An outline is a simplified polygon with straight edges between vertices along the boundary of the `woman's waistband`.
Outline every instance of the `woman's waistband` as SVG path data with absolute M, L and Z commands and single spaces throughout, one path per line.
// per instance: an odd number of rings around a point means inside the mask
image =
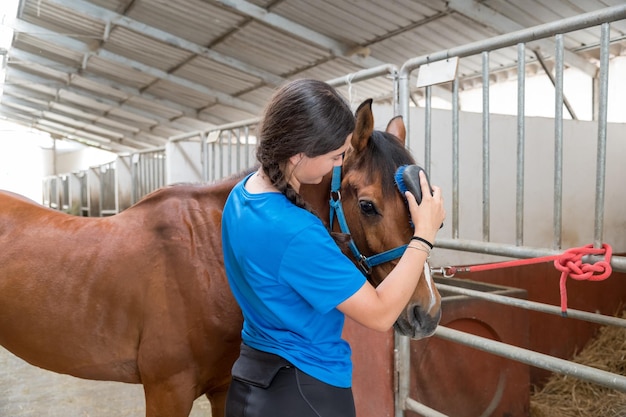
M 280 369 L 289 368 L 293 366 L 290 362 L 278 355 L 272 353 L 259 350 L 242 343 L 239 357 L 234 364 L 232 370 L 232 374 L 233 378 L 249 384 L 265 388 L 269 387 L 272 381 Z

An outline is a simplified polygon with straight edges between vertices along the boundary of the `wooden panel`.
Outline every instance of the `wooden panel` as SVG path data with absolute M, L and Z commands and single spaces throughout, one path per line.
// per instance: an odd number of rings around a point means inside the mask
M 353 364 L 353 391 L 356 405 L 357 417 L 392 417 L 394 413 L 393 368 L 393 354 L 394 346 L 393 331 L 379 332 L 369 329 L 347 318 L 344 330 L 344 338 L 351 344 Z

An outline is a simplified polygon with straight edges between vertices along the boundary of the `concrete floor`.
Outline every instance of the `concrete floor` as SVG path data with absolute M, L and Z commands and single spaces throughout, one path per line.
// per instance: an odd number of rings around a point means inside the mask
M 0 346 L 0 417 L 145 417 L 143 390 L 142 385 L 85 380 L 44 370 L 33 366 L 18 358 Z M 195 401 L 190 417 L 211 417 L 210 405 L 205 396 Z

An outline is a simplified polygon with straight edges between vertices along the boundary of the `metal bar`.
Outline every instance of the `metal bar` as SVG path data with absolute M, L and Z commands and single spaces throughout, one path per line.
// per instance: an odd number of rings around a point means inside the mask
M 517 167 L 516 190 L 516 245 L 521 246 L 524 241 L 524 189 L 525 159 L 525 43 L 518 43 L 518 61 L 517 72 L 518 76 L 517 85 Z
M 159 188 L 164 186 L 166 182 L 165 178 L 167 173 L 166 170 L 166 166 L 165 162 L 167 158 L 167 156 L 164 152 L 159 159 L 160 162 L 161 160 L 161 183 L 159 184 Z
M 163 184 L 164 183 L 163 179 L 163 175 L 164 169 L 163 171 L 164 156 L 159 154 L 155 153 L 154 158 L 155 159 L 156 175 L 157 181 L 155 185 L 155 189 L 156 189 L 160 188 Z
M 430 85 L 425 88 L 425 139 L 424 168 L 427 172 L 431 172 L 432 141 L 432 89 Z
M 165 152 L 165 147 L 153 147 L 153 148 L 135 151 L 129 154 L 132 155 L 137 154 L 139 155 L 148 153 L 159 152 Z
M 438 411 L 433 409 L 410 398 L 406 398 L 405 404 L 406 410 L 413 411 L 419 413 L 423 417 L 449 417 L 445 414 L 443 414 Z
M 544 58 L 539 49 L 535 49 L 534 52 L 536 57 L 538 61 L 542 67 L 546 75 L 549 79 L 555 88 L 556 90 L 556 82 L 555 78 L 550 71 L 546 63 Z M 576 115 L 566 96 L 562 95 L 563 103 L 570 114 L 571 118 L 574 120 L 578 120 Z
M 141 181 L 140 188 L 141 192 L 139 196 L 139 199 L 146 195 L 147 191 L 147 185 L 149 177 L 149 172 L 147 167 L 145 163 L 145 154 L 141 154 L 138 160 L 138 164 L 140 169 L 141 174 L 140 181 Z
M 562 199 L 563 177 L 563 36 L 558 34 L 555 38 L 556 43 L 555 52 L 555 78 L 556 82 L 555 89 L 555 116 L 554 120 L 555 124 L 554 177 L 554 189 L 553 198 L 554 202 L 553 211 L 553 244 L 554 248 L 561 248 L 562 240 Z
M 595 212 L 594 227 L 594 247 L 601 247 L 603 235 L 605 188 L 606 160 L 607 132 L 607 111 L 608 89 L 609 57 L 609 44 L 610 26 L 607 22 L 601 25 L 601 48 L 599 82 L 598 136 L 597 149 L 596 184 Z
M 217 171 L 216 162 L 217 158 L 216 153 L 217 144 L 215 141 L 210 144 L 212 164 L 211 162 L 210 166 L 211 164 L 211 173 L 212 171 L 211 181 L 215 181 L 217 177 Z
M 443 339 L 452 341 L 500 356 L 527 364 L 531 366 L 552 371 L 604 386 L 622 392 L 626 392 L 626 377 L 588 366 L 557 358 L 544 354 L 521 348 L 445 327 L 439 325 L 434 335 Z
M 225 175 L 231 175 L 233 172 L 233 135 L 233 131 L 229 129 L 227 137 L 227 159 L 228 157 L 227 174 Z
M 154 170 L 154 162 L 153 153 L 144 154 L 142 158 L 142 162 L 146 171 L 146 176 L 144 184 L 144 196 L 148 194 L 152 190 L 154 186 L 155 171 Z
M 132 155 L 130 159 L 131 173 L 131 205 L 136 203 L 138 201 L 137 196 L 137 172 L 136 165 L 133 160 L 133 159 Z
M 225 160 L 224 141 L 224 140 L 222 136 L 224 133 L 223 130 L 220 134 L 219 140 L 216 143 L 219 156 L 219 175 L 220 179 L 225 177 L 224 167 L 225 163 L 224 158 Z
M 145 155 L 144 159 L 144 163 L 145 163 L 149 173 L 148 182 L 146 189 L 146 195 L 150 193 L 151 191 L 155 189 L 157 182 L 158 175 L 157 170 L 157 162 L 154 153 L 150 153 Z
M 238 128 L 237 130 L 237 134 L 236 153 L 237 154 L 236 161 L 236 172 L 240 172 L 242 168 L 241 167 L 241 160 L 242 144 L 241 146 L 242 140 L 242 128 Z
M 497 303 L 535 311 L 561 316 L 561 308 L 557 306 L 506 296 L 488 292 L 478 291 L 440 283 L 436 283 L 438 290 L 444 290 L 452 293 L 465 295 L 486 300 Z M 620 318 L 568 308 L 567 311 L 567 317 L 604 325 L 616 326 L 626 328 L 626 320 Z
M 150 192 L 151 192 L 159 188 L 161 179 L 161 160 L 155 152 L 150 155 L 150 164 L 152 168 L 153 177 Z
M 200 145 L 200 157 L 202 173 L 201 173 L 203 182 L 207 182 L 208 178 L 208 155 L 207 157 L 208 150 L 208 146 L 206 142 L 207 137 L 206 132 L 200 135 L 201 142 Z
M 213 153 L 213 159 L 212 163 L 214 175 L 213 173 L 213 180 L 217 180 L 218 177 L 219 179 L 219 174 L 220 166 L 218 166 L 218 162 L 220 161 L 220 150 L 219 137 L 218 140 L 213 142 L 211 142 Z
M 99 202 L 98 200 L 99 208 L 99 216 L 103 218 L 104 210 L 104 198 L 105 196 L 104 183 L 101 170 L 97 169 L 96 171 L 98 175 L 99 179 Z
M 489 51 L 482 51 L 482 94 L 483 92 L 482 101 L 483 106 L 482 115 L 483 136 L 482 163 L 483 174 L 482 178 L 483 196 L 482 219 L 483 231 L 483 241 L 490 241 L 490 150 L 490 125 L 489 102 Z
M 397 66 L 390 64 L 385 64 L 365 69 L 340 77 L 326 81 L 330 85 L 335 87 L 343 85 L 348 85 L 352 83 L 368 79 L 387 74 L 389 74 L 395 77 L 398 70 Z
M 150 153 L 144 156 L 143 161 L 145 167 L 147 171 L 147 176 L 146 187 L 144 193 L 146 195 L 151 192 L 154 188 L 156 181 L 156 170 L 154 154 Z
M 460 110 L 459 99 L 459 83 L 457 78 L 455 78 L 452 85 L 453 89 L 452 104 L 452 238 L 459 238 L 460 197 L 460 186 L 459 167 L 460 163 L 459 140 L 459 114 Z
M 403 406 L 409 397 L 410 381 L 410 338 L 394 332 L 394 344 L 395 348 L 394 352 L 395 360 L 396 383 L 395 392 L 395 404 L 402 405 L 395 407 L 395 417 L 403 417 L 404 413 Z
M 393 105 L 394 115 L 396 115 L 400 114 L 399 103 L 399 89 L 398 80 L 397 78 L 398 74 L 397 67 L 394 66 L 393 75 L 393 81 L 392 85 L 393 89 Z
M 250 166 L 250 154 L 249 150 L 250 146 L 250 127 L 248 126 L 244 126 L 243 131 L 243 132 L 245 139 L 243 143 L 244 159 L 247 168 Z
M 435 242 L 435 246 L 446 249 L 463 251 L 515 258 L 531 258 L 556 255 L 562 254 L 563 251 L 553 249 L 541 248 L 524 247 L 507 244 L 478 241 L 459 239 L 437 238 Z M 612 256 L 610 264 L 614 272 L 626 272 L 626 257 L 622 256 Z M 602 258 L 595 256 L 589 256 L 589 263 Z
M 142 186 L 142 174 L 140 160 L 140 155 L 133 155 L 135 159 L 133 165 L 136 173 L 135 178 L 135 185 L 134 183 L 135 191 L 135 197 L 136 201 L 135 202 L 139 201 L 143 193 Z

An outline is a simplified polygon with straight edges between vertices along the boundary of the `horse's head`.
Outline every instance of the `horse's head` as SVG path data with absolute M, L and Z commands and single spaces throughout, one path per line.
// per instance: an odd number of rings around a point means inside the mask
M 413 234 L 413 228 L 405 199 L 395 184 L 394 175 L 399 166 L 416 163 L 404 144 L 406 132 L 402 117 L 395 117 L 390 121 L 385 132 L 374 130 L 374 121 L 371 106 L 373 100 L 367 100 L 358 107 L 356 114 L 356 126 L 349 149 L 346 153 L 341 172 L 341 185 L 338 193 L 332 193 L 335 204 L 339 200 L 352 240 L 352 248 L 347 247 L 346 252 L 364 272 L 375 287 L 382 281 L 396 264 L 404 246 L 409 242 Z M 411 299 L 406 308 L 395 323 L 395 329 L 402 334 L 417 339 L 429 336 L 434 332 L 440 318 L 440 296 L 430 275 L 430 270 L 426 264 L 425 270 Z M 376 262 L 370 263 L 370 257 L 390 251 L 397 247 L 400 251 L 377 258 Z M 339 231 L 340 219 L 332 224 L 335 231 Z M 420 219 L 411 219 L 416 223 Z

